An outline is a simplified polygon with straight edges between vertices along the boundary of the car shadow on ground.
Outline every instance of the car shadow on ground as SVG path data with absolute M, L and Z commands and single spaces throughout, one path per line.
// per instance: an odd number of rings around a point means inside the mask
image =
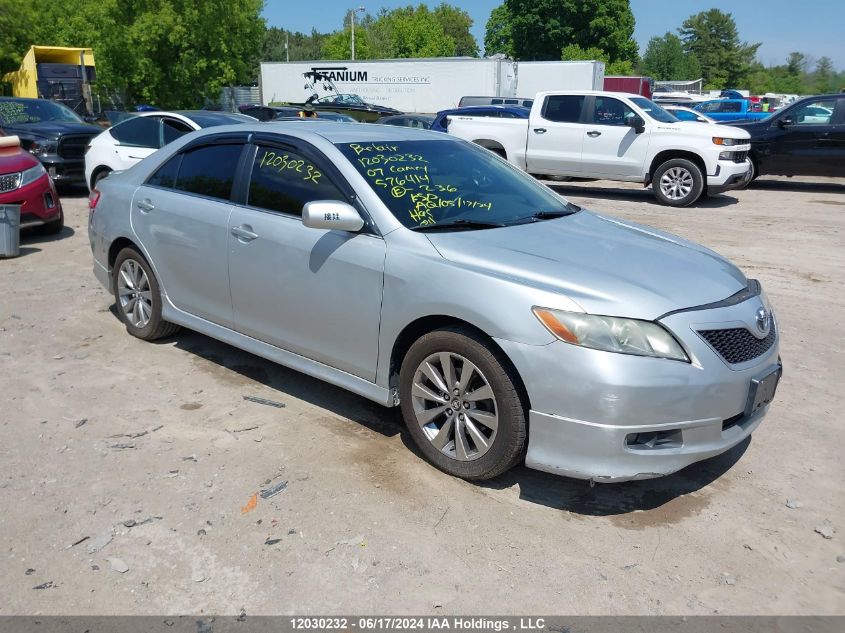
M 607 484 L 597 484 L 591 488 L 588 482 L 533 470 L 520 466 L 492 480 L 480 485 L 493 489 L 500 489 L 518 486 L 520 499 L 552 508 L 590 516 L 610 516 L 655 509 L 675 499 L 695 492 L 707 486 L 730 470 L 740 459 L 750 445 L 750 437 L 721 455 L 692 465 L 674 474 L 654 479 Z
M 290 396 L 331 412 L 386 437 L 399 436 L 406 448 L 420 460 L 424 458 L 405 427 L 399 407 L 385 408 L 365 398 L 193 331 L 183 329 L 176 335 L 154 342 L 163 345 L 172 345 L 212 365 L 208 368 L 220 379 L 241 386 L 243 395 L 255 395 L 254 381 L 278 393 L 278 398 L 270 395 L 269 399 L 284 403 L 284 396 Z M 521 465 L 491 480 L 471 484 L 483 488 L 501 490 L 517 486 L 520 500 L 554 509 L 590 516 L 610 516 L 657 508 L 676 498 L 698 491 L 723 475 L 740 459 L 750 443 L 750 438 L 724 454 L 688 467 L 678 473 L 658 479 L 614 484 L 600 484 L 591 488 L 587 482 L 533 470 Z M 119 319 L 113 304 L 109 310 Z M 219 373 L 219 367 L 228 371 L 224 374 Z
M 590 187 L 570 185 L 564 183 L 544 182 L 554 191 L 565 198 L 576 197 L 603 200 L 622 200 L 648 203 L 653 206 L 670 211 L 676 208 L 661 204 L 655 198 L 650 189 L 641 189 Z M 679 209 L 683 211 L 701 208 L 721 208 L 737 204 L 738 198 L 725 194 L 719 194 L 712 196 L 704 196 L 691 206 Z
M 57 191 L 59 194 L 61 199 L 68 198 L 73 198 L 77 199 L 82 198 L 88 198 L 89 192 L 86 185 L 57 184 Z
M 781 191 L 814 193 L 823 194 L 845 194 L 845 184 L 841 184 L 828 182 L 810 182 L 787 180 L 767 180 L 764 176 L 752 182 L 749 188 L 758 190 Z M 840 204 L 839 202 L 829 201 L 821 201 L 828 204 Z
M 40 231 L 38 227 L 33 227 L 21 229 L 20 233 L 21 255 L 28 254 L 24 252 L 24 245 L 42 244 L 62 240 L 71 237 L 75 233 L 74 229 L 69 226 L 65 225 L 60 232 L 52 234 L 45 234 Z M 36 252 L 42 249 L 29 249 L 29 252 Z

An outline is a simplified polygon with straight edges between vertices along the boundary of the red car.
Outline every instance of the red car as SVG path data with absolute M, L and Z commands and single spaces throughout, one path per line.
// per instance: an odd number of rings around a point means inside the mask
M 21 228 L 38 227 L 45 233 L 57 233 L 63 229 L 64 219 L 60 200 L 53 182 L 41 163 L 30 153 L 21 148 L 19 140 L 13 136 L 3 136 L 0 132 L 0 204 L 4 205 L 8 204 L 21 205 Z

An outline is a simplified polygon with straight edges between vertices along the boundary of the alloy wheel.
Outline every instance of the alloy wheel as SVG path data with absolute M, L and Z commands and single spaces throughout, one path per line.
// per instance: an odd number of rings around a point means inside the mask
M 661 177 L 659 185 L 662 193 L 668 198 L 675 201 L 681 200 L 687 197 L 692 191 L 694 182 L 692 173 L 688 170 L 682 167 L 675 166 L 667 169 Z
M 411 392 L 413 409 L 416 420 L 424 434 L 434 447 L 447 456 L 458 461 L 472 461 L 485 455 L 495 441 L 499 421 L 497 403 L 491 386 L 479 368 L 466 358 L 458 354 L 449 352 L 438 352 L 427 357 L 415 371 Z
M 118 295 L 122 311 L 129 322 L 137 328 L 143 328 L 148 324 L 152 315 L 152 295 L 148 277 L 142 266 L 136 260 L 128 259 L 121 264 L 117 280 Z

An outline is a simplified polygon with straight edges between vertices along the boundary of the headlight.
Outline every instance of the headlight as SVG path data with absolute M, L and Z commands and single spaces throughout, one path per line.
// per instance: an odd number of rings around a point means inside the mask
M 32 154 L 40 156 L 51 154 L 56 154 L 58 149 L 58 141 L 50 140 L 37 140 L 32 142 L 28 149 Z
M 730 146 L 740 145 L 746 142 L 741 139 L 728 138 L 720 137 L 712 137 L 713 143 L 717 145 Z
M 21 175 L 21 181 L 19 186 L 22 187 L 34 182 L 47 173 L 45 169 L 41 163 L 38 163 L 37 165 L 28 169 L 23 171 Z
M 689 362 L 689 358 L 675 338 L 663 327 L 653 322 L 613 317 L 600 316 L 534 307 L 532 312 L 548 330 L 560 340 L 571 344 L 598 350 L 643 356 L 657 357 Z

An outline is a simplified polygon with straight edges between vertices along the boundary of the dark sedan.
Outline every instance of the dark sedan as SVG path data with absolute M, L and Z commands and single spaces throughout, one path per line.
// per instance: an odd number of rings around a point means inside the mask
M 435 115 L 421 114 L 405 114 L 382 117 L 375 122 L 381 124 L 422 129 L 430 129 L 435 119 Z
M 762 120 L 730 123 L 749 132 L 751 136 L 751 149 L 749 154 L 752 164 L 752 180 L 760 175 L 771 174 L 791 176 L 812 176 L 845 177 L 845 95 L 841 93 L 804 98 Z

